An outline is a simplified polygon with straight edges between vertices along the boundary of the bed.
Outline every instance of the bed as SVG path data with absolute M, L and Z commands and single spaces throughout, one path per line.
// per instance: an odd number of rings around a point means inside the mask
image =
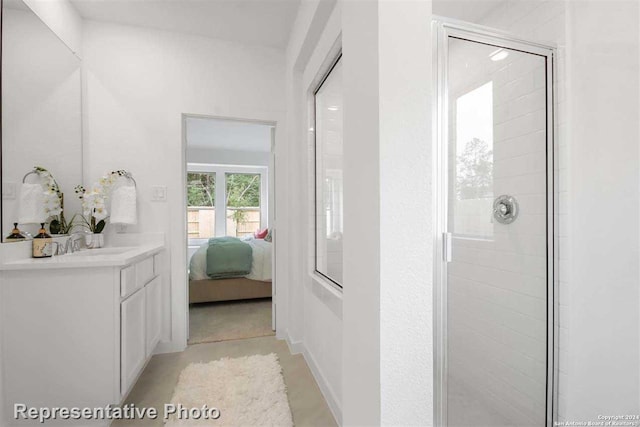
M 211 278 L 207 273 L 208 262 L 207 252 L 209 243 L 202 245 L 191 258 L 189 271 L 189 303 L 195 303 L 225 301 L 272 297 L 272 267 L 271 263 L 272 255 L 272 243 L 261 239 L 250 239 L 242 242 L 251 247 L 250 273 L 240 277 Z

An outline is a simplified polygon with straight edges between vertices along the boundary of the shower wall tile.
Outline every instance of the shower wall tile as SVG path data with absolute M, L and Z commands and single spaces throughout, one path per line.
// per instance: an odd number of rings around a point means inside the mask
M 544 139 L 544 131 L 540 130 L 529 134 L 501 141 L 494 141 L 494 152 L 493 154 L 494 162 L 506 160 L 526 154 L 545 151 L 544 145 L 540 143 L 541 138 Z

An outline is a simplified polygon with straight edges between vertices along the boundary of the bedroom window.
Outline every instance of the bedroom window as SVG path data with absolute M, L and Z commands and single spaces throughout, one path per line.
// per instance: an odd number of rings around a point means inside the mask
M 240 237 L 251 236 L 257 231 L 268 227 L 268 166 L 248 166 L 188 163 L 187 168 L 187 205 L 189 246 L 195 247 L 206 243 L 210 238 L 227 236 Z
M 315 164 L 315 271 L 342 288 L 343 270 L 343 113 L 342 70 L 339 57 L 314 94 Z
M 260 229 L 261 219 L 261 174 L 253 174 L 227 173 L 226 178 L 227 235 L 241 237 L 253 234 L 256 230 Z
M 207 239 L 215 236 L 215 223 L 216 174 L 209 172 L 189 172 L 187 175 L 187 195 L 188 217 L 188 235 L 189 239 Z

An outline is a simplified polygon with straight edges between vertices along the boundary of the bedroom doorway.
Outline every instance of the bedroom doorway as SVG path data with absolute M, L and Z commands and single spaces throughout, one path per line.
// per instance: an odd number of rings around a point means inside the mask
M 185 166 L 188 287 L 187 291 L 188 311 L 188 345 L 275 335 L 274 282 L 274 234 L 272 228 L 274 213 L 274 147 L 275 125 L 271 123 L 201 116 L 185 116 L 183 124 L 186 149 Z

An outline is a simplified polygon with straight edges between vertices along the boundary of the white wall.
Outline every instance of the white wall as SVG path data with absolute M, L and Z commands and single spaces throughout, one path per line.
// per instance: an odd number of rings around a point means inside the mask
M 432 59 L 430 22 L 432 5 L 431 1 L 400 1 L 390 2 L 381 0 L 378 7 L 379 66 L 380 196 L 380 346 L 381 425 L 432 425 L 433 415 L 433 339 L 432 335 L 433 243 L 429 236 L 433 236 L 432 173 L 432 158 L 433 146 L 431 125 L 432 85 Z M 368 144 L 363 134 L 357 143 L 364 151 Z M 359 302 L 345 298 L 345 306 L 355 308 Z
M 398 220 L 418 225 L 418 232 L 430 235 L 429 219 L 431 212 L 429 193 L 431 151 L 429 122 L 430 52 L 425 41 L 429 39 L 430 2 L 397 2 L 387 8 L 382 2 L 339 2 L 336 8 L 328 1 L 302 3 L 288 48 L 288 112 L 291 140 L 289 162 L 300 164 L 296 159 L 305 159 L 301 166 L 291 170 L 293 176 L 308 176 L 307 182 L 301 186 L 298 178 L 290 180 L 291 194 L 301 194 L 307 201 L 306 209 L 292 211 L 293 217 L 306 217 L 301 227 L 308 261 L 306 271 L 293 270 L 289 295 L 291 307 L 299 307 L 296 301 L 303 301 L 303 312 L 292 308 L 291 317 L 304 320 L 302 329 L 291 327 L 288 332 L 294 343 L 297 339 L 337 419 L 345 425 L 420 425 L 431 418 L 431 277 L 430 268 L 431 240 L 407 239 L 417 229 L 408 227 L 398 232 Z M 345 270 L 343 295 L 311 273 L 313 269 L 313 138 L 309 133 L 311 92 L 342 45 L 344 57 L 345 193 Z M 306 152 L 298 152 L 296 142 L 306 140 L 308 144 Z M 383 238 L 388 246 L 382 261 L 380 243 Z M 292 252 L 301 243 L 291 235 Z M 424 198 L 407 198 L 408 194 L 425 194 Z M 388 178 L 379 190 L 381 173 Z M 397 168 L 407 161 L 411 168 Z M 388 203 L 381 212 L 381 199 Z
M 356 2 L 347 0 L 343 5 L 343 78 L 345 111 L 344 116 L 344 255 L 344 306 L 343 360 L 344 370 L 343 389 L 344 425 L 381 425 L 381 363 L 380 333 L 381 329 L 380 278 L 380 166 L 380 113 L 379 40 L 378 1 Z
M 80 57 L 82 56 L 82 27 L 83 23 L 82 19 L 75 8 L 69 0 L 22 0 L 34 11 L 69 48 Z
M 169 278 L 163 291 L 165 300 L 163 350 L 181 350 L 186 344 L 186 211 L 183 200 L 185 180 L 182 170 L 185 161 L 182 143 L 182 113 L 276 122 L 276 157 L 284 150 L 284 53 L 276 49 L 252 47 L 183 34 L 87 21 L 84 36 L 84 71 L 85 97 L 84 114 L 86 183 L 91 182 L 112 169 L 126 169 L 132 172 L 138 184 L 139 208 L 139 224 L 128 228 L 130 232 L 164 231 L 168 237 L 170 263 L 165 268 L 165 276 Z M 286 276 L 281 269 L 287 258 L 284 245 L 276 245 L 278 265 L 275 270 L 279 286 L 286 287 Z M 167 202 L 151 202 L 152 185 L 167 187 Z M 284 328 L 287 308 L 285 303 L 277 305 L 278 326 Z M 276 182 L 278 206 L 285 206 L 288 196 Z M 284 229 L 288 223 L 288 213 L 283 208 L 277 219 Z M 286 176 L 287 164 L 278 161 L 278 173 Z M 115 232 L 111 226 L 107 233 Z
M 289 327 L 285 335 L 294 351 L 302 351 L 336 419 L 340 422 L 342 415 L 342 294 L 331 285 L 312 274 L 314 264 L 312 256 L 314 252 L 314 219 L 313 134 L 309 132 L 310 124 L 310 94 L 337 53 L 334 48 L 340 35 L 340 11 L 332 1 L 301 2 L 301 4 L 287 49 L 287 110 L 289 127 L 287 161 L 291 167 L 287 184 L 292 198 L 288 207 L 293 223 L 288 240 L 290 251 L 288 300 L 291 309 Z
M 640 411 L 639 368 L 639 290 L 640 172 L 638 119 L 639 115 L 639 2 L 630 1 L 585 1 L 568 3 L 568 96 L 571 128 L 569 160 L 570 164 L 569 178 L 571 189 L 569 204 L 570 233 L 566 248 L 571 255 L 569 290 L 570 304 L 561 321 L 568 320 L 569 352 L 564 360 L 568 367 L 569 392 L 566 396 L 566 419 L 592 420 L 600 414 L 636 414 Z M 592 32 L 597 24 L 597 33 Z

